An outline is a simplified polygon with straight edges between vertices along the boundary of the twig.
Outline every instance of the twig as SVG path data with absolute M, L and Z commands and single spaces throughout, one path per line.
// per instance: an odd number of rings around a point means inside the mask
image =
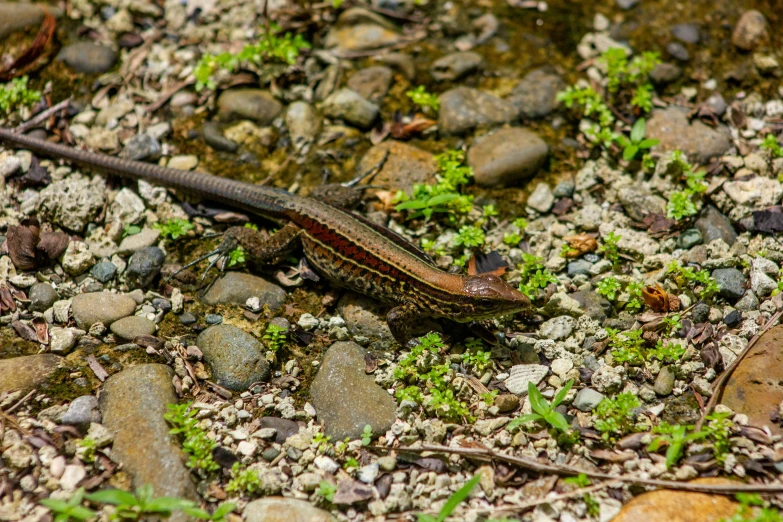
M 779 484 L 702 484 L 619 475 L 577 468 L 572 466 L 543 463 L 528 457 L 516 457 L 495 452 L 489 449 L 479 448 L 459 448 L 436 445 L 424 444 L 420 447 L 409 447 L 389 448 L 381 446 L 373 446 L 367 448 L 389 451 L 422 453 L 427 452 L 437 452 L 448 453 L 492 461 L 500 461 L 539 473 L 548 473 L 566 476 L 576 476 L 583 474 L 592 478 L 607 481 L 617 481 L 666 489 L 727 495 L 743 492 L 764 493 L 778 493 L 783 492 L 783 483 Z
M 14 131 L 18 133 L 23 133 L 41 123 L 52 115 L 67 108 L 72 98 L 70 97 L 53 106 L 37 114 L 37 115 L 16 127 Z
M 171 88 L 162 93 L 156 101 L 148 105 L 144 108 L 146 112 L 153 112 L 157 110 L 168 102 L 172 96 L 184 88 L 195 83 L 195 80 L 185 80 L 187 81 L 180 82 L 176 84 Z
M 699 420 L 695 426 L 695 430 L 699 431 L 702 427 L 705 421 L 706 416 L 710 414 L 720 399 L 723 389 L 731 375 L 747 354 L 755 345 L 762 335 L 768 331 L 777 321 L 783 314 L 783 310 L 775 313 L 764 326 L 761 331 L 752 338 L 744 349 L 731 364 L 715 382 L 713 386 L 712 395 L 706 405 Z
M 12 406 L 5 411 L 5 414 L 9 414 L 16 410 L 19 407 L 30 398 L 35 394 L 36 390 L 34 389 L 27 394 L 18 401 Z
M 338 58 L 347 59 L 352 59 L 385 54 L 396 50 L 404 48 L 413 43 L 423 40 L 426 35 L 422 35 L 404 40 L 398 43 L 376 49 L 356 51 L 351 51 L 347 50 L 343 51 L 331 51 L 332 55 Z

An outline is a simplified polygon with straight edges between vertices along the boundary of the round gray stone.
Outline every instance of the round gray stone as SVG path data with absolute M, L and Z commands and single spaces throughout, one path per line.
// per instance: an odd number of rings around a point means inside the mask
M 115 275 L 117 271 L 117 267 L 112 263 L 108 261 L 102 261 L 93 266 L 90 272 L 91 276 L 101 283 L 106 283 L 110 281 Z
M 126 277 L 131 288 L 143 288 L 149 286 L 160 272 L 165 261 L 165 255 L 161 249 L 155 246 L 149 246 L 135 252 L 130 259 L 126 271 Z
M 516 106 L 522 117 L 533 119 L 542 118 L 555 110 L 558 104 L 557 94 L 565 89 L 565 82 L 556 74 L 544 68 L 531 71 L 516 85 L 508 99 L 512 103 Z
M 240 391 L 245 390 L 252 384 L 256 382 L 267 381 L 271 375 L 269 365 L 264 356 L 266 350 L 264 346 L 251 335 L 234 326 L 221 324 L 206 329 L 198 337 L 196 344 L 202 352 L 205 361 L 209 364 L 214 379 L 221 386 L 233 391 Z
M 717 239 L 721 239 L 730 246 L 736 241 L 737 235 L 728 217 L 721 213 L 718 209 L 709 204 L 702 212 L 695 224 L 702 236 L 704 243 L 707 244 Z
M 740 270 L 733 268 L 720 268 L 712 271 L 712 276 L 720 287 L 719 296 L 729 299 L 740 299 L 745 294 L 747 279 Z
M 500 99 L 488 93 L 476 89 L 465 87 L 458 87 L 447 91 L 439 96 L 440 107 L 438 123 L 440 131 L 444 134 L 463 134 L 477 127 L 495 125 L 511 122 L 517 118 L 518 110 L 511 102 Z
M 83 430 L 89 428 L 90 423 L 101 423 L 101 415 L 98 406 L 98 399 L 92 395 L 84 395 L 76 398 L 72 401 L 60 422 L 63 424 L 75 426 Z
M 111 48 L 91 42 L 78 42 L 62 48 L 57 57 L 58 60 L 62 61 L 77 72 L 90 74 L 95 73 L 102 73 L 111 69 L 116 62 L 118 57 L 117 53 Z
M 582 388 L 577 394 L 573 402 L 574 407 L 575 407 L 581 411 L 588 412 L 593 410 L 605 397 L 603 394 L 590 388 Z
M 470 149 L 467 156 L 468 163 L 474 170 L 474 177 L 477 184 L 486 187 L 496 187 L 517 183 L 533 176 L 545 164 L 549 151 L 547 144 L 536 134 L 528 129 L 520 128 L 505 128 L 478 140 Z
M 723 155 L 731 146 L 731 138 L 728 128 L 722 124 L 715 128 L 711 127 L 697 119 L 691 122 L 688 118 L 688 110 L 675 107 L 670 107 L 665 109 L 654 110 L 646 126 L 646 134 L 648 138 L 660 140 L 659 144 L 653 147 L 652 151 L 657 154 L 668 154 L 676 150 L 682 150 L 690 160 L 698 164 L 706 164 L 711 158 Z
M 379 113 L 379 107 L 363 97 L 358 93 L 348 88 L 343 88 L 332 94 L 323 101 L 322 110 L 325 115 L 332 118 L 343 119 L 348 123 L 362 129 L 369 129 L 373 124 L 377 118 Z
M 231 89 L 223 92 L 217 100 L 219 118 L 224 121 L 239 119 L 246 119 L 254 121 L 263 126 L 271 124 L 282 112 L 282 105 L 268 91 L 257 89 Z
M 249 274 L 238 272 L 229 272 L 215 283 L 201 299 L 208 305 L 231 304 L 244 307 L 248 297 L 259 297 L 262 305 L 268 305 L 270 310 L 275 311 L 284 303 L 286 295 L 283 289 L 259 277 Z
M 71 311 L 78 327 L 87 331 L 91 325 L 99 322 L 109 326 L 117 320 L 135 313 L 136 303 L 130 296 L 106 292 L 95 292 L 75 296 L 72 301 Z
M 310 394 L 318 419 L 324 423 L 326 434 L 335 440 L 347 438 L 360 438 L 365 425 L 371 425 L 374 435 L 385 433 L 396 419 L 396 402 L 383 388 L 376 384 L 373 376 L 365 374 L 365 356 L 367 352 L 357 344 L 352 342 L 336 342 L 329 348 L 318 372 L 311 385 Z
M 57 292 L 51 284 L 41 282 L 33 285 L 29 292 L 30 305 L 29 309 L 32 311 L 43 312 L 50 308 L 58 298 Z
M 138 336 L 143 335 L 153 335 L 156 331 L 156 326 L 154 322 L 139 316 L 130 316 L 118 320 L 112 324 L 110 328 L 114 335 L 123 340 L 131 341 Z
M 245 507 L 244 512 L 246 522 L 337 522 L 335 518 L 328 512 L 314 506 L 305 500 L 280 497 L 269 497 L 252 501 Z
M 675 379 L 675 374 L 668 366 L 664 366 L 660 371 L 654 384 L 653 389 L 658 396 L 667 396 L 672 393 Z

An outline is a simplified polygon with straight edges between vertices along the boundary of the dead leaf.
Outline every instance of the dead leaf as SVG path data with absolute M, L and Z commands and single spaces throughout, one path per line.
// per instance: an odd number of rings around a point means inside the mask
M 87 361 L 90 368 L 98 379 L 103 383 L 109 375 L 106 371 L 98 361 L 95 356 L 91 354 L 87 357 Z
M 7 248 L 11 259 L 14 265 L 18 270 L 27 271 L 35 269 L 38 264 L 36 257 L 36 250 L 37 236 L 30 227 L 20 226 L 9 226 L 6 238 Z
M 387 121 L 381 125 L 376 126 L 371 130 L 370 137 L 371 142 L 373 145 L 377 145 L 384 141 L 389 134 L 390 134 L 391 126 Z
M 42 344 L 47 345 L 49 344 L 49 338 L 48 325 L 46 321 L 43 317 L 35 317 L 32 321 L 33 327 L 36 333 L 37 340 Z
M 370 374 L 374 372 L 378 367 L 378 359 L 374 355 L 370 353 L 365 353 L 365 373 Z
M 68 246 L 71 238 L 66 234 L 61 232 L 43 232 L 40 236 L 40 240 L 37 246 L 37 249 L 43 252 L 50 261 L 53 261 L 57 259 L 64 253 Z
M 669 311 L 669 297 L 666 291 L 657 283 L 653 286 L 648 286 L 642 289 L 642 295 L 645 302 L 653 311 L 658 312 Z
M 47 9 L 43 8 L 44 19 L 38 32 L 30 47 L 0 73 L 0 80 L 9 80 L 23 75 L 30 67 L 41 55 L 54 34 L 56 27 L 56 19 Z
M 366 501 L 373 498 L 373 488 L 361 482 L 350 479 L 339 481 L 337 492 L 335 492 L 333 499 L 333 504 L 350 505 Z
M 639 456 L 633 451 L 629 451 L 619 452 L 608 450 L 597 449 L 590 451 L 590 455 L 594 458 L 615 463 L 621 463 L 637 457 Z
M 573 236 L 565 237 L 564 240 L 569 244 L 569 249 L 563 253 L 565 258 L 575 258 L 587 253 L 593 252 L 598 248 L 598 244 L 595 238 L 587 234 L 580 234 Z
M 35 330 L 30 326 L 17 320 L 11 322 L 11 325 L 19 336 L 23 339 L 34 342 L 39 342 L 38 337 Z
M 468 262 L 468 275 L 478 275 L 482 274 L 493 275 L 500 277 L 506 273 L 508 265 L 503 259 L 497 251 L 492 251 L 486 255 L 480 252 L 474 254 Z
M 416 116 L 410 121 L 406 123 L 402 121 L 392 123 L 390 127 L 390 133 L 393 138 L 401 140 L 409 139 L 436 125 L 436 121 L 429 119 L 420 114 L 416 114 Z
M 0 311 L 16 311 L 16 305 L 12 291 L 6 286 L 2 285 L 0 288 Z

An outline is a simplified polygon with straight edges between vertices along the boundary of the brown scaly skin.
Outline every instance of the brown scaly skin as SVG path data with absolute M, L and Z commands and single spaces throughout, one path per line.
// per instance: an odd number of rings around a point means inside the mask
M 305 198 L 277 189 L 253 185 L 196 172 L 187 172 L 80 150 L 17 134 L 0 127 L 0 140 L 41 154 L 62 158 L 85 166 L 132 179 L 143 179 L 229 205 L 285 225 L 269 239 L 262 239 L 254 230 L 236 227 L 228 230 L 229 237 L 243 246 L 253 261 L 271 263 L 301 244 L 309 264 L 332 283 L 372 297 L 393 306 L 386 318 L 394 337 L 404 345 L 411 337 L 411 323 L 422 317 L 438 317 L 460 322 L 472 322 L 518 312 L 530 307 L 529 299 L 498 277 L 490 275 L 469 276 L 447 273 L 437 268 L 425 253 L 390 230 L 373 224 L 361 217 L 315 198 Z

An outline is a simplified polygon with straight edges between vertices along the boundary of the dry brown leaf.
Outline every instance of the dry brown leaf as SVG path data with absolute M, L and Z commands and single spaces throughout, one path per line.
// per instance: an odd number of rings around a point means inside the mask
M 573 236 L 565 237 L 564 240 L 569 244 L 569 249 L 564 252 L 564 257 L 569 258 L 575 258 L 587 253 L 593 252 L 598 248 L 598 244 L 595 238 L 587 234 L 580 234 Z
M 645 302 L 653 311 L 658 312 L 669 311 L 669 297 L 666 291 L 657 283 L 653 286 L 648 286 L 642 289 L 642 295 Z

